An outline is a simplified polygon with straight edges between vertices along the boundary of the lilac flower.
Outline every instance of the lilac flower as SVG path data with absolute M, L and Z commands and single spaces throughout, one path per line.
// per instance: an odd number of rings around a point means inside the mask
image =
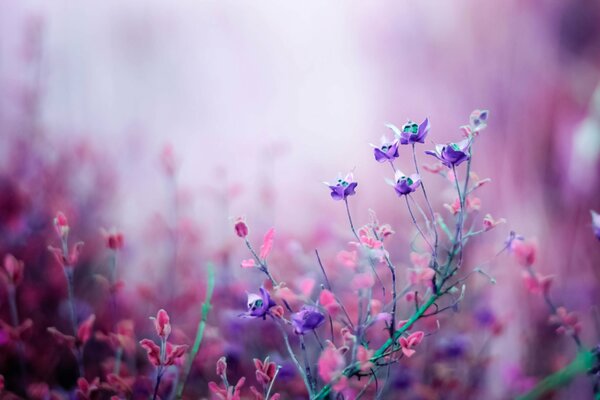
M 247 317 L 254 318 L 261 318 L 265 319 L 269 312 L 270 308 L 274 307 L 276 304 L 271 298 L 267 290 L 262 287 L 260 289 L 260 295 L 252 293 L 248 293 L 248 311 L 243 315 Z
M 406 176 L 402 171 L 396 169 L 395 176 L 395 180 L 393 181 L 388 180 L 388 183 L 393 186 L 396 192 L 399 196 L 407 195 L 413 192 L 418 188 L 421 183 L 421 179 L 418 174 L 414 174 L 410 176 Z
M 388 124 L 387 126 L 394 131 L 396 135 L 400 138 L 400 144 L 404 145 L 417 143 L 424 143 L 425 139 L 429 132 L 430 128 L 430 123 L 427 117 L 420 125 L 410 120 L 402 126 L 402 130 L 400 132 L 394 125 Z
M 439 159 L 443 164 L 449 168 L 459 165 L 470 158 L 469 149 L 471 141 L 466 139 L 457 143 L 450 143 L 446 145 L 437 145 L 435 151 L 426 151 L 425 153 L 433 156 Z
M 478 109 L 473 111 L 470 115 L 470 127 L 472 132 L 479 132 L 487 127 L 487 121 L 489 114 L 488 110 L 480 110 Z
M 600 214 L 599 214 L 592 210 L 590 210 L 592 218 L 592 225 L 593 231 L 596 237 L 600 240 Z
M 397 139 L 392 141 L 388 141 L 386 137 L 382 137 L 380 147 L 372 144 L 371 145 L 374 149 L 374 156 L 376 161 L 381 163 L 384 162 L 391 161 L 399 157 L 398 149 L 399 143 Z
M 331 190 L 330 196 L 335 200 L 345 200 L 347 197 L 355 194 L 355 189 L 358 184 L 354 180 L 352 173 L 348 173 L 343 179 L 340 175 L 335 184 L 324 182 Z
M 299 312 L 292 314 L 291 318 L 295 330 L 297 334 L 303 334 L 307 332 L 315 329 L 321 325 L 324 321 L 325 317 L 324 315 L 317 307 L 304 305 Z

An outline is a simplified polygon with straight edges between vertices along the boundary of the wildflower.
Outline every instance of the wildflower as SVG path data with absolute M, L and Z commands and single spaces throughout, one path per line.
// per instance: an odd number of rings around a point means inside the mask
M 248 294 L 248 311 L 242 315 L 252 318 L 261 318 L 265 319 L 268 314 L 270 314 L 270 309 L 276 305 L 265 288 L 261 287 L 260 289 L 260 295 L 251 293 Z
M 160 309 L 158 312 L 156 317 L 149 317 L 154 321 L 154 325 L 158 336 L 166 340 L 171 333 L 171 329 L 170 318 L 168 314 L 164 309 Z
M 573 334 L 579 334 L 581 330 L 581 324 L 577 315 L 573 312 L 568 312 L 565 307 L 558 307 L 555 314 L 549 317 L 549 323 L 560 325 L 555 331 L 559 334 L 564 334 L 568 333 Z
M 209 382 L 208 386 L 211 392 L 220 400 L 241 400 L 241 396 L 240 391 L 245 383 L 245 377 L 241 377 L 235 385 L 228 385 L 225 387 L 221 387 L 214 382 Z
M 352 173 L 348 173 L 344 178 L 340 176 L 334 184 L 324 182 L 331 190 L 330 196 L 335 200 L 345 200 L 347 197 L 355 194 L 355 190 L 358 184 L 354 182 L 354 178 Z
M 362 345 L 358 347 L 357 354 L 357 360 L 359 363 L 359 367 L 362 372 L 369 371 L 373 367 L 373 363 L 370 360 L 374 353 L 374 350 L 370 350 Z
M 76 336 L 67 335 L 63 333 L 54 327 L 47 328 L 47 330 L 54 338 L 58 343 L 66 345 L 71 348 L 79 348 L 84 345 L 91 339 L 93 331 L 93 326 L 95 322 L 96 316 L 93 314 L 80 324 L 77 330 Z
M 23 278 L 24 263 L 16 258 L 11 254 L 6 254 L 4 260 L 4 268 L 9 285 L 16 286 L 20 284 Z
M 62 250 L 53 246 L 48 246 L 48 250 L 52 253 L 57 261 L 63 268 L 67 267 L 71 267 L 75 266 L 78 262 L 81 252 L 82 247 L 83 249 L 84 242 L 81 241 L 72 246 L 70 254 L 65 254 Z
M 416 285 L 423 281 L 427 285 L 432 285 L 432 280 L 435 276 L 435 270 L 427 266 L 428 267 L 417 267 L 408 269 L 408 279 L 411 284 Z
M 323 289 L 320 294 L 319 299 L 319 304 L 334 318 L 341 309 L 341 307 L 337 301 L 334 294 L 330 291 L 326 289 Z
M 58 211 L 53 221 L 54 222 L 54 226 L 58 236 L 63 240 L 67 237 L 69 232 L 69 228 L 68 221 L 64 213 Z
M 117 231 L 114 227 L 111 230 L 107 231 L 103 229 L 102 234 L 104 238 L 106 247 L 109 249 L 116 251 L 122 248 L 124 244 L 124 237 L 122 233 Z
M 259 383 L 265 387 L 269 385 L 274 378 L 277 370 L 277 366 L 275 362 L 270 362 L 267 356 L 264 361 L 255 358 L 253 361 L 256 369 L 256 379 Z
M 403 336 L 399 338 L 399 343 L 401 347 L 403 354 L 408 357 L 412 357 L 412 355 L 417 351 L 413 349 L 423 340 L 424 336 L 424 332 L 420 331 L 411 334 L 407 337 Z
M 392 161 L 399 157 L 398 149 L 399 143 L 397 139 L 390 142 L 383 136 L 380 146 L 371 145 L 374 149 L 374 156 L 376 161 L 381 163 L 383 162 Z
M 402 126 L 401 133 L 394 125 L 386 125 L 393 130 L 400 139 L 400 144 L 404 145 L 417 143 L 424 143 L 425 139 L 429 132 L 430 128 L 430 123 L 427 117 L 420 125 L 410 120 Z
M 238 237 L 243 238 L 247 237 L 249 230 L 247 225 L 245 221 L 242 217 L 238 217 L 235 221 L 234 224 L 234 228 L 235 232 Z
M 148 359 L 153 366 L 160 367 L 174 365 L 178 359 L 182 357 L 187 349 L 188 345 L 173 345 L 170 343 L 165 341 L 164 348 L 165 346 L 165 351 L 163 355 L 161 355 L 161 348 L 153 341 L 149 339 L 143 339 L 138 343 L 147 351 Z
M 226 373 L 227 366 L 226 357 L 222 357 L 217 361 L 216 366 L 216 374 L 221 377 Z
M 324 322 L 325 318 L 322 312 L 316 307 L 312 306 L 304 305 L 299 312 L 292 314 L 291 319 L 296 333 L 302 335 L 309 331 L 315 330 L 317 328 Z
M 495 220 L 489 213 L 484 217 L 483 221 L 483 225 L 484 231 L 488 231 L 492 229 L 496 226 L 498 225 L 506 222 L 506 219 L 502 218 Z
M 381 248 L 384 244 L 379 240 L 375 236 L 372 230 L 369 226 L 364 226 L 359 229 L 358 232 L 359 239 L 361 244 L 368 248 L 373 250 Z
M 600 239 L 600 214 L 596 213 L 594 210 L 590 210 L 590 211 L 592 218 L 592 226 L 594 234 L 599 241 Z
M 353 290 L 357 290 L 370 288 L 374 286 L 375 282 L 372 272 L 366 272 L 360 273 L 355 275 L 352 279 L 350 284 Z
M 514 255 L 517 261 L 520 265 L 525 267 L 529 267 L 535 263 L 537 252 L 537 245 L 534 241 L 516 240 L 512 240 L 510 245 L 510 249 Z
M 487 127 L 487 121 L 489 114 L 488 110 L 480 110 L 478 109 L 473 111 L 470 115 L 469 120 L 469 125 L 461 127 L 464 137 L 470 137 L 475 136 L 481 131 Z
M 336 348 L 333 342 L 327 341 L 325 349 L 322 351 L 318 361 L 318 371 L 319 375 L 324 382 L 330 382 L 338 377 L 342 372 L 345 366 L 345 361 L 344 354 L 348 347 Z
M 22 340 L 23 336 L 29 332 L 33 326 L 33 322 L 31 319 L 27 319 L 18 326 L 13 326 L 0 319 L 0 332 L 7 334 L 9 339 L 16 341 Z
M 545 276 L 540 274 L 536 272 L 531 273 L 526 271 L 523 271 L 522 275 L 525 286 L 528 291 L 534 294 L 546 294 L 548 293 L 553 281 L 554 276 Z
M 440 160 L 446 167 L 451 168 L 459 165 L 470 158 L 469 149 L 471 141 L 466 139 L 457 143 L 451 143 L 444 145 L 436 145 L 435 151 L 425 151 L 425 153 L 433 156 Z
M 394 183 L 389 182 L 394 188 L 399 197 L 400 196 L 407 195 L 413 192 L 417 189 L 421 182 L 421 178 L 418 174 L 414 174 L 410 176 L 406 176 L 404 173 L 399 170 L 396 170 L 394 179 Z

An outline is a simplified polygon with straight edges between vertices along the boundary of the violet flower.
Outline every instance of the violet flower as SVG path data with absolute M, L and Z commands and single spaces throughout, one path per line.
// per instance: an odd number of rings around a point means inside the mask
M 596 213 L 594 210 L 590 210 L 590 211 L 592 218 L 592 225 L 593 231 L 595 236 L 600 240 L 600 214 Z
M 450 143 L 446 145 L 436 145 L 435 151 L 425 151 L 425 153 L 433 156 L 439 159 L 443 164 L 449 168 L 459 165 L 470 158 L 469 149 L 471 141 L 467 139 L 457 143 Z
M 430 129 L 430 123 L 427 117 L 420 125 L 410 120 L 402 126 L 402 131 L 398 130 L 398 128 L 393 125 L 389 124 L 387 126 L 394 131 L 399 138 L 400 144 L 404 145 L 417 143 L 424 143 Z
M 347 197 L 355 194 L 355 189 L 358 185 L 357 182 L 354 182 L 353 173 L 348 173 L 343 179 L 340 175 L 335 184 L 324 182 L 331 190 L 330 196 L 335 200 L 345 200 Z
M 389 184 L 393 186 L 398 196 L 402 196 L 407 195 L 413 192 L 418 188 L 421 183 L 421 177 L 417 174 L 413 174 L 410 176 L 405 175 L 402 171 L 396 169 L 394 181 L 387 180 Z
M 382 137 L 380 147 L 372 144 L 371 145 L 374 149 L 374 156 L 376 161 L 381 163 L 391 161 L 399 157 L 398 149 L 399 145 L 398 138 L 390 142 L 384 137 Z
M 271 298 L 267 290 L 262 287 L 260 289 L 260 295 L 252 293 L 248 293 L 248 311 L 244 314 L 241 315 L 252 318 L 261 318 L 265 319 L 268 314 L 270 309 L 276 305 L 274 301 Z
M 304 305 L 299 312 L 292 314 L 291 318 L 296 334 L 303 334 L 307 332 L 315 329 L 323 323 L 325 319 L 324 315 L 317 307 Z

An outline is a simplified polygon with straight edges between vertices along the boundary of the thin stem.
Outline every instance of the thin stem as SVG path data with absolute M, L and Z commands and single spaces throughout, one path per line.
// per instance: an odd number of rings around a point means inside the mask
M 323 264 L 320 257 L 319 253 L 317 249 L 315 249 L 315 253 L 320 267 L 325 279 L 327 289 L 330 291 L 332 290 L 332 286 L 325 271 Z
M 435 238 L 434 242 L 435 244 L 433 254 L 433 258 L 435 259 L 437 255 L 438 241 L 439 241 L 434 212 L 430 201 L 427 194 L 423 181 L 421 179 L 421 188 L 429 210 L 431 217 L 431 224 L 432 222 Z M 415 143 L 412 143 L 413 159 L 416 173 L 420 176 L 420 174 L 417 160 L 416 155 L 415 147 Z
M 297 369 L 302 377 L 309 394 L 309 398 L 312 398 L 313 391 L 308 377 L 294 353 L 291 347 L 288 336 L 283 327 L 280 323 L 276 322 L 279 329 L 282 334 L 288 353 L 292 359 Z
M 307 378 L 311 386 L 311 389 L 314 393 L 315 387 L 315 383 L 313 379 L 310 367 L 310 365 L 304 339 L 304 335 L 300 334 L 299 336 L 299 340 L 301 345 L 301 349 L 303 354 L 303 361 L 304 361 Z
M 215 279 L 214 268 L 212 264 L 209 263 L 207 272 L 208 278 L 206 295 L 205 296 L 205 300 L 202 306 L 201 314 L 201 318 L 199 322 L 194 343 L 189 355 L 187 358 L 185 366 L 183 370 L 183 374 L 177 386 L 176 397 L 178 399 L 182 399 L 185 384 L 188 378 L 193 362 L 195 359 L 202 341 L 207 319 L 211 306 L 210 302 L 212 297 L 215 283 Z
M 266 274 L 269 279 L 273 285 L 274 287 L 278 285 L 277 281 L 273 278 L 268 269 L 268 266 L 265 260 L 263 260 L 259 257 L 250 243 L 247 238 L 244 238 L 245 243 L 247 247 L 251 253 L 253 257 L 258 264 L 261 271 Z
M 408 199 L 408 195 L 403 197 L 405 197 L 405 198 L 409 213 L 412 219 L 413 224 L 415 225 L 418 231 L 423 238 L 424 240 L 430 248 L 432 252 L 435 252 L 434 248 L 429 241 L 419 226 L 413 213 Z
M 270 383 L 267 391 L 265 396 L 265 400 L 268 400 L 273 386 L 278 374 L 281 367 L 278 365 L 275 372 L 273 377 Z

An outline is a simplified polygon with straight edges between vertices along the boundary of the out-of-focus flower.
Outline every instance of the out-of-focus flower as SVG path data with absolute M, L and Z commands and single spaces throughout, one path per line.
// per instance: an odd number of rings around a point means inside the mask
M 381 248 L 384 244 L 379 240 L 375 236 L 371 227 L 367 225 L 367 226 L 362 227 L 357 231 L 359 238 L 360 242 L 359 244 L 363 245 L 368 248 L 373 250 Z
M 502 218 L 500 218 L 496 220 L 492 217 L 492 215 L 488 213 L 484 218 L 483 221 L 483 225 L 484 231 L 488 231 L 492 229 L 498 225 L 506 222 L 506 219 Z
M 359 363 L 359 367 L 362 372 L 368 371 L 373 367 L 373 363 L 370 360 L 374 353 L 374 350 L 370 350 L 365 347 L 361 345 L 357 350 L 357 360 Z
M 160 309 L 157 313 L 156 317 L 150 317 L 153 321 L 158 336 L 166 340 L 171 333 L 171 329 L 170 319 L 168 313 L 164 309 Z
M 59 264 L 63 267 L 73 267 L 77 265 L 82 247 L 83 249 L 84 242 L 80 241 L 73 245 L 69 254 L 65 255 L 62 249 L 52 246 L 48 246 L 48 250 L 52 253 Z
M 389 124 L 387 126 L 394 131 L 396 135 L 400 138 L 400 143 L 403 145 L 418 143 L 424 143 L 430 129 L 430 123 L 427 117 L 420 125 L 410 120 L 402 126 L 402 131 L 398 130 L 398 128 L 393 125 Z
M 481 201 L 479 198 L 472 196 L 467 196 L 465 203 L 465 207 L 467 212 L 480 210 L 481 205 Z M 454 202 L 451 205 L 446 203 L 443 205 L 453 216 L 459 213 L 461 209 L 460 199 L 456 198 Z
M 510 249 L 519 264 L 524 267 L 529 267 L 535 263 L 537 252 L 537 245 L 535 241 L 516 240 L 512 240 L 510 244 Z
M 432 280 L 436 273 L 433 269 L 427 266 L 428 267 L 417 267 L 408 269 L 408 279 L 410 283 L 414 285 L 418 284 L 422 282 L 429 286 L 432 284 Z
M 358 184 L 354 180 L 353 173 L 349 173 L 344 177 L 339 177 L 335 183 L 324 182 L 324 184 L 328 186 L 331 191 L 330 196 L 335 200 L 345 200 L 347 197 L 355 194 L 355 190 Z
M 481 131 L 487 127 L 487 123 L 489 114 L 489 110 L 480 110 L 478 109 L 473 111 L 470 115 L 469 120 L 469 125 L 461 127 L 466 137 L 475 136 Z
M 165 351 L 164 356 L 161 360 L 161 349 L 155 342 L 149 339 L 142 339 L 139 343 L 147 352 L 148 359 L 153 366 L 167 366 L 174 365 L 176 361 L 184 355 L 188 345 L 173 345 L 167 341 L 165 344 Z
M 259 383 L 265 387 L 269 387 L 268 386 L 274 378 L 277 370 L 277 366 L 275 362 L 269 361 L 269 357 L 266 357 L 264 361 L 255 358 L 253 361 L 256 369 L 255 373 L 256 379 Z
M 97 377 L 90 382 L 84 377 L 80 377 L 77 381 L 77 391 L 76 389 L 77 400 L 90 400 L 100 388 L 100 379 Z
M 318 371 L 319 375 L 324 382 L 328 383 L 337 378 L 342 372 L 345 366 L 344 354 L 347 350 L 347 347 L 337 348 L 335 346 L 331 341 L 327 341 L 325 349 L 322 351 L 318 361 Z
M 370 272 L 365 272 L 357 274 L 351 279 L 350 285 L 353 290 L 358 290 L 371 288 L 375 284 L 375 280 L 372 273 Z
M 210 391 L 220 400 L 241 400 L 241 396 L 240 391 L 245 383 L 246 377 L 241 377 L 235 385 L 231 385 L 227 387 L 221 387 L 214 382 L 209 382 L 208 386 Z
M 372 144 L 371 145 L 374 149 L 374 156 L 376 161 L 381 163 L 391 161 L 399 157 L 398 149 L 399 143 L 397 139 L 389 142 L 384 136 L 381 140 L 381 145 L 377 146 Z
M 317 328 L 325 321 L 325 317 L 321 311 L 316 307 L 312 306 L 304 305 L 299 312 L 292 314 L 291 319 L 292 319 L 292 323 L 297 334 L 304 334 Z
M 260 289 L 260 295 L 251 293 L 248 294 L 248 299 L 247 303 L 248 307 L 248 311 L 243 315 L 248 317 L 255 318 L 261 318 L 265 319 L 268 314 L 270 309 L 276 305 L 268 292 L 265 288 L 261 287 Z
M 425 153 L 433 156 L 440 160 L 446 167 L 451 168 L 459 165 L 470 158 L 469 149 L 471 142 L 468 138 L 458 143 L 451 143 L 444 145 L 436 145 L 435 151 L 425 151 Z
M 330 291 L 324 288 L 319 295 L 319 304 L 332 316 L 330 317 L 335 317 L 339 311 L 340 311 L 341 307 L 337 301 L 334 294 Z
M 68 236 L 69 231 L 69 227 L 67 218 L 63 212 L 59 211 L 56 215 L 53 221 L 54 225 L 56 231 L 58 236 L 63 240 Z
M 403 336 L 399 338 L 399 343 L 401 347 L 403 354 L 407 357 L 411 357 L 417 351 L 413 349 L 423 340 L 424 336 L 424 332 L 420 331 L 411 334 L 407 337 Z
M 124 243 L 124 237 L 122 233 L 113 228 L 112 227 L 109 231 L 102 229 L 102 234 L 104 238 L 106 247 L 114 251 L 119 250 L 123 247 Z
M 15 327 L 7 323 L 0 319 L 0 331 L 4 331 L 8 336 L 9 340 L 16 341 L 22 340 L 23 336 L 30 331 L 33 326 L 33 322 L 31 319 L 27 319 L 20 324 L 19 326 Z
M 592 228 L 595 236 L 600 240 L 600 214 L 596 213 L 594 210 L 590 210 L 591 215 L 592 219 Z
M 23 261 L 18 260 L 11 254 L 6 254 L 4 260 L 4 264 L 3 264 L 6 275 L 7 280 L 9 285 L 17 286 L 22 282 L 23 278 L 24 265 Z
M 275 232 L 274 228 L 270 228 L 265 234 L 263 239 L 263 243 L 260 248 L 260 252 L 259 255 L 261 259 L 265 260 L 270 253 L 272 249 L 274 241 L 274 236 Z
M 413 174 L 409 176 L 405 175 L 402 171 L 396 169 L 394 180 L 393 182 L 387 182 L 393 186 L 398 196 L 402 196 L 407 195 L 415 191 L 421 183 L 421 177 L 417 174 Z
M 239 217 L 235 219 L 234 224 L 234 228 L 235 232 L 238 237 L 243 238 L 247 237 L 249 230 L 247 225 L 245 221 L 242 217 Z
M 527 271 L 522 272 L 523 281 L 527 290 L 534 294 L 547 294 L 552 284 L 554 276 L 545 276 L 540 274 L 536 272 L 531 273 Z
M 568 312 L 565 307 L 558 307 L 555 314 L 549 317 L 549 322 L 560 326 L 556 330 L 557 333 L 562 334 L 579 334 L 582 327 L 578 317 L 574 312 Z
M 95 322 L 96 316 L 93 314 L 80 324 L 77 330 L 77 335 L 75 336 L 68 335 L 63 333 L 54 327 L 47 328 L 47 330 L 54 338 L 58 343 L 66 345 L 71 348 L 80 347 L 86 344 L 92 336 L 93 326 Z
M 243 268 L 252 268 L 256 267 L 256 263 L 254 259 L 244 259 L 243 261 L 242 259 L 241 266 Z

